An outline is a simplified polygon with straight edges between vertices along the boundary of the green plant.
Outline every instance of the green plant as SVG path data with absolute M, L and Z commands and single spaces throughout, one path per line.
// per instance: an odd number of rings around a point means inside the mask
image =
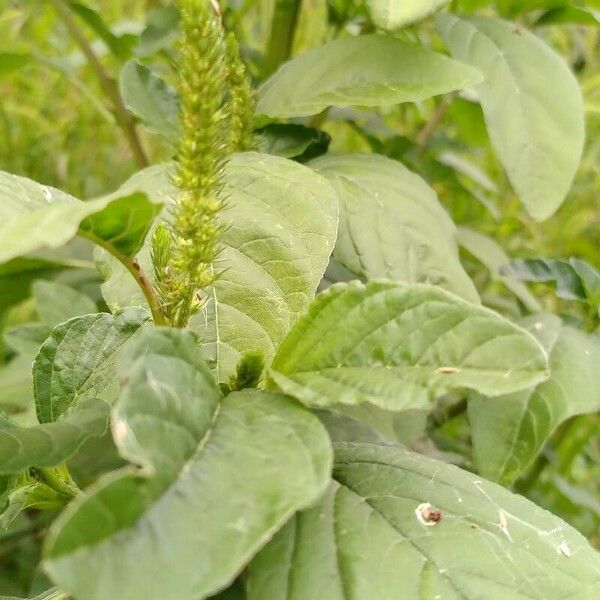
M 509 488 L 555 508 L 592 539 L 600 511 L 577 513 L 562 500 L 575 485 L 591 485 L 600 400 L 597 270 L 583 259 L 513 261 L 489 233 L 487 214 L 509 209 L 534 230 L 562 206 L 584 151 L 584 102 L 577 80 L 559 55 L 521 23 L 504 21 L 483 2 L 391 2 L 387 1 L 275 2 L 263 54 L 251 52 L 261 23 L 253 3 L 178 0 L 176 13 L 157 6 L 135 45 L 117 37 L 90 5 L 52 0 L 87 56 L 93 49 L 76 26 L 75 16 L 85 19 L 123 64 L 118 88 L 97 64 L 133 156 L 144 156 L 138 125 L 164 140 L 158 156 L 172 152 L 175 159 L 138 171 L 115 192 L 85 202 L 28 178 L 0 171 L 0 284 L 4 363 L 0 368 L 0 564 L 13 578 L 8 593 L 49 600 L 197 600 L 205 598 L 260 600 L 594 598 L 600 593 L 600 557 L 580 531 Z M 593 5 L 538 1 L 529 3 L 496 2 L 497 12 L 532 24 L 594 17 Z M 524 207 L 495 208 L 487 196 L 509 182 Z M 555 281 L 561 304 L 545 289 L 536 297 L 523 281 Z M 315 14 L 328 21 L 315 42 L 306 42 Z M 90 275 L 90 247 L 102 282 Z M 468 150 L 486 169 L 464 161 Z

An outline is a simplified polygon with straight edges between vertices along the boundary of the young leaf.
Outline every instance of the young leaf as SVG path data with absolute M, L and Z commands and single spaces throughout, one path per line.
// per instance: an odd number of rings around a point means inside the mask
M 54 581 L 77 598 L 126 600 L 204 598 L 228 586 L 248 561 L 295 511 L 311 504 L 322 494 L 329 481 L 331 457 L 330 441 L 318 419 L 286 396 L 254 390 L 232 393 L 224 399 L 198 351 L 195 338 L 187 331 L 148 329 L 121 360 L 120 372 L 124 388 L 113 416 L 113 436 L 123 456 L 144 468 L 139 472 L 125 471 L 108 475 L 75 501 L 53 525 L 46 549 L 45 568 Z M 89 565 L 94 565 L 94 578 L 89 577 Z
M 285 64 L 261 86 L 258 92 L 257 113 L 279 118 L 307 116 L 318 113 L 330 106 L 383 106 L 406 102 L 413 102 L 473 85 L 481 80 L 481 74 L 472 67 L 450 59 L 425 48 L 390 37 L 375 35 L 341 38 L 309 51 Z
M 83 402 L 73 411 L 63 415 L 57 422 L 23 428 L 15 426 L 0 415 L 0 473 L 17 473 L 30 467 L 51 467 L 59 465 L 73 456 L 87 439 L 103 436 L 106 430 L 108 418 L 108 406 L 104 401 L 94 400 Z
M 280 347 L 273 362 L 271 377 L 280 389 L 310 405 L 357 404 L 368 402 L 388 410 L 426 407 L 430 401 L 454 388 L 469 388 L 495 396 L 529 387 L 547 379 L 547 356 L 534 337 L 488 309 L 468 303 L 436 287 L 419 284 L 406 284 L 384 281 L 373 281 L 364 285 L 357 282 L 334 285 L 316 299 L 309 311 L 295 326 Z
M 598 368 L 600 361 L 600 341 L 585 333 L 563 326 L 550 352 L 550 378 L 533 389 L 493 399 L 474 395 L 468 402 L 468 413 L 472 436 L 474 456 L 478 472 L 484 477 L 508 485 L 515 481 L 535 459 L 552 433 L 560 423 L 575 415 L 600 411 L 600 375 Z M 532 317 L 532 330 L 540 335 L 547 326 L 544 319 Z
M 122 70 L 120 80 L 120 90 L 127 108 L 144 122 L 149 131 L 161 135 L 172 143 L 176 142 L 180 137 L 179 114 L 179 98 L 177 92 L 149 69 L 136 61 L 129 61 Z
M 152 219 L 160 209 L 149 201 L 143 194 L 135 193 L 128 197 L 113 195 L 90 201 L 82 202 L 65 193 L 22 177 L 0 171 L 0 238 L 2 242 L 0 249 L 0 263 L 46 247 L 54 248 L 63 245 L 80 232 L 94 241 L 122 254 L 135 252 L 146 235 Z
M 388 30 L 396 30 L 425 18 L 433 13 L 449 2 L 448 0 L 367 0 L 367 4 L 372 20 L 378 27 Z
M 581 157 L 584 140 L 584 117 L 582 96 L 577 81 L 562 59 L 541 40 L 520 27 L 493 17 L 473 16 L 460 18 L 447 12 L 436 17 L 439 30 L 454 57 L 480 69 L 486 79 L 475 88 L 479 97 L 492 143 L 517 193 L 531 216 L 540 222 L 547 219 L 559 208 L 569 190 Z
M 140 328 L 148 318 L 147 312 L 141 308 L 128 308 L 113 315 L 104 313 L 88 315 L 73 319 L 57 326 L 41 348 L 33 364 L 33 379 L 36 407 L 39 423 L 47 423 L 55 421 L 75 403 L 80 403 L 83 399 L 99 396 L 105 389 L 114 384 L 115 364 L 121 348 Z
M 576 530 L 524 498 L 458 468 L 400 448 L 364 444 L 336 443 L 334 482 L 320 504 L 294 517 L 275 537 L 251 564 L 247 584 L 248 600 L 303 600 L 307 598 L 334 600 L 358 599 L 363 600 L 435 599 L 458 600 L 542 598 L 556 600 L 563 598 L 592 599 L 600 593 L 600 556 Z
M 95 303 L 85 295 L 68 286 L 54 282 L 41 280 L 34 283 L 32 287 L 32 293 L 36 303 L 36 307 L 38 314 L 47 327 L 52 328 L 61 323 L 78 316 L 95 313 L 97 309 Z
M 501 246 L 496 242 L 492 238 L 465 227 L 458 227 L 458 242 L 464 248 L 485 266 L 489 270 L 492 278 L 501 280 L 507 288 L 515 294 L 528 310 L 533 311 L 537 311 L 541 310 L 541 306 L 534 296 L 529 292 L 526 286 L 507 274 L 502 269 L 510 260 Z
M 438 201 L 435 192 L 418 176 L 412 173 L 400 163 L 377 155 L 354 154 L 329 156 L 313 161 L 310 165 L 330 180 L 337 192 L 340 203 L 340 224 L 333 258 L 356 276 L 367 279 L 386 278 L 398 281 L 428 283 L 441 286 L 475 303 L 479 303 L 479 297 L 472 283 L 459 262 L 456 240 L 456 228 Z

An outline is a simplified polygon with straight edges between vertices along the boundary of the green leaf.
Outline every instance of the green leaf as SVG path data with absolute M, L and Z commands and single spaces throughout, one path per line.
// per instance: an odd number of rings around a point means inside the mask
M 260 152 L 277 155 L 286 158 L 292 158 L 303 162 L 326 153 L 332 138 L 325 132 L 299 124 L 287 123 L 272 123 L 256 131 L 259 142 Z
M 58 325 L 40 349 L 33 366 L 33 380 L 37 414 L 40 423 L 54 422 L 72 406 L 86 398 L 99 397 L 110 386 L 114 384 L 116 360 L 122 347 L 140 328 L 148 318 L 147 312 L 141 308 L 128 308 L 113 315 L 102 313 L 83 316 Z
M 96 34 L 106 45 L 113 55 L 121 60 L 125 60 L 131 55 L 132 49 L 136 40 L 135 36 L 128 35 L 118 36 L 114 34 L 104 20 L 99 12 L 80 2 L 69 1 L 70 9 L 78 15 Z
M 95 599 L 118 598 L 122 600 L 204 598 L 228 586 L 249 560 L 295 511 L 316 501 L 328 484 L 331 458 L 330 440 L 318 419 L 294 401 L 282 395 L 254 390 L 232 393 L 224 399 L 198 351 L 194 337 L 188 332 L 163 329 L 148 329 L 121 360 L 120 373 L 124 388 L 113 415 L 114 438 L 123 456 L 144 467 L 137 473 L 126 471 L 107 475 L 74 502 L 53 525 L 46 549 L 45 569 L 59 586 L 76 597 Z M 90 579 L 90 565 L 94 565 L 94 577 Z
M 450 1 L 448 0 L 367 0 L 367 4 L 372 20 L 378 27 L 388 30 L 395 30 L 428 17 Z
M 357 404 L 368 402 L 388 410 L 426 407 L 430 401 L 452 389 L 465 387 L 495 396 L 529 387 L 547 378 L 547 357 L 534 337 L 488 309 L 468 303 L 436 287 L 420 284 L 406 284 L 384 281 L 373 281 L 364 285 L 358 282 L 334 285 L 316 299 L 309 311 L 295 326 L 280 347 L 273 363 L 271 376 L 281 390 L 310 405 Z
M 28 323 L 8 328 L 3 333 L 4 341 L 7 347 L 14 352 L 18 354 L 24 354 L 28 356 L 34 357 L 43 343 L 50 334 L 50 330 L 45 324 L 37 323 Z
M 94 400 L 80 403 L 75 411 L 64 414 L 61 419 L 56 422 L 25 428 L 15 426 L 5 419 L 0 421 L 0 473 L 17 473 L 30 467 L 51 467 L 59 465 L 75 455 L 84 442 L 93 437 L 101 437 L 106 430 L 108 417 L 108 406 L 104 401 Z
M 285 64 L 261 86 L 258 92 L 257 114 L 283 118 L 315 115 L 330 106 L 385 106 L 405 102 L 414 102 L 472 85 L 481 81 L 481 75 L 475 69 L 419 46 L 390 37 L 375 35 L 341 38 L 309 51 Z
M 590 600 L 600 594 L 600 557 L 583 536 L 559 519 L 525 499 L 458 468 L 400 448 L 362 444 L 336 443 L 334 482 L 320 504 L 298 515 L 287 524 L 251 564 L 247 584 L 248 600 L 303 600 L 307 598 L 334 600 L 459 600 L 513 600 L 529 598 Z M 431 517 L 438 510 L 440 520 Z
M 310 165 L 330 180 L 337 192 L 340 203 L 340 224 L 333 258 L 356 276 L 365 279 L 386 278 L 398 281 L 428 283 L 438 285 L 478 304 L 479 297 L 471 281 L 460 265 L 456 240 L 456 228 L 439 202 L 434 191 L 418 176 L 412 173 L 400 163 L 374 154 L 329 155 L 315 161 Z
M 80 292 L 68 286 L 54 282 L 41 280 L 35 282 L 32 287 L 32 291 L 36 304 L 38 314 L 44 323 L 51 329 L 60 323 L 75 317 L 97 312 L 96 304 L 86 296 Z
M 572 258 L 568 260 L 552 259 L 533 259 L 515 260 L 503 267 L 502 273 L 506 275 L 522 281 L 537 282 L 552 282 L 556 284 L 556 295 L 562 299 L 588 301 L 592 306 L 596 307 L 600 305 L 600 274 L 594 267 L 582 260 Z
M 16 175 L 0 172 L 0 238 L 3 242 L 0 248 L 0 263 L 46 247 L 54 248 L 63 245 L 75 236 L 80 229 L 84 236 L 124 254 L 135 251 L 143 241 L 149 227 L 148 220 L 156 214 L 159 208 L 151 203 L 144 195 L 137 193 L 127 197 L 113 195 L 90 201 L 82 202 L 60 191 Z
M 485 76 L 485 80 L 475 88 L 481 103 L 491 141 L 517 193 L 531 216 L 538 221 L 546 220 L 559 208 L 569 190 L 581 157 L 584 140 L 584 116 L 582 96 L 577 81 L 561 57 L 541 40 L 520 27 L 493 17 L 474 16 L 461 18 L 444 12 L 437 17 L 438 29 L 455 58 L 478 68 Z
M 7 529 L 20 514 L 27 509 L 48 510 L 57 510 L 63 508 L 66 503 L 66 499 L 49 486 L 33 478 L 28 471 L 24 472 L 10 478 L 8 490 L 0 497 L 0 501 L 4 501 L 0 506 L 0 526 Z
M 31 356 L 25 355 L 20 355 L 3 365 L 0 365 L 0 389 L 2 392 L 0 395 L 0 406 L 9 413 L 26 411 L 31 406 L 33 393 L 31 373 L 32 367 L 32 360 Z
M 551 435 L 562 422 L 576 415 L 590 413 L 600 410 L 600 375 L 598 368 L 600 361 L 600 342 L 595 338 L 584 333 L 568 327 L 563 327 L 551 345 L 550 360 L 551 379 L 530 390 L 492 399 L 474 395 L 468 402 L 468 413 L 472 435 L 475 462 L 479 473 L 483 476 L 506 485 L 513 483 L 533 462 Z M 531 330 L 540 336 L 549 326 L 542 317 L 534 317 L 531 321 Z
M 179 115 L 179 98 L 176 91 L 148 68 L 136 61 L 129 61 L 122 70 L 120 80 L 120 87 L 122 96 L 127 108 L 143 121 L 149 131 L 163 136 L 172 143 L 176 143 L 180 136 Z
M 147 13 L 147 26 L 140 36 L 139 42 L 135 53 L 140 56 L 147 56 L 161 51 L 170 49 L 178 36 L 179 12 L 176 6 L 163 6 L 152 10 Z
M 479 233 L 471 229 L 463 227 L 459 227 L 458 232 L 458 242 L 464 248 L 485 266 L 490 272 L 492 278 L 502 281 L 507 288 L 515 294 L 528 310 L 533 311 L 537 311 L 541 310 L 541 306 L 534 296 L 528 291 L 527 287 L 509 275 L 502 269 L 510 260 L 508 256 L 500 245 L 490 237 Z
M 271 361 L 277 347 L 297 319 L 308 307 L 324 272 L 335 243 L 338 207 L 335 192 L 324 178 L 305 166 L 279 157 L 256 153 L 245 153 L 232 156 L 226 168 L 224 193 L 228 203 L 220 215 L 226 229 L 222 237 L 223 250 L 215 266 L 222 274 L 213 289 L 208 290 L 205 308 L 191 320 L 191 326 L 204 342 L 205 358 L 213 365 L 219 364 L 219 381 L 227 383 L 242 355 L 252 351 L 262 351 L 267 362 Z M 143 298 L 121 266 L 110 260 L 103 262 L 101 269 L 106 280 L 102 290 L 111 309 L 132 304 L 144 304 Z M 172 183 L 172 169 L 169 164 L 144 170 L 132 178 L 119 193 L 126 193 L 130 187 L 143 190 L 157 201 L 168 203 L 178 194 Z M 147 273 L 152 273 L 149 244 L 145 244 L 137 259 Z
M 141 249 L 155 218 L 162 211 L 162 203 L 152 203 L 144 193 L 136 192 L 124 196 L 116 192 L 98 201 L 109 202 L 104 210 L 83 220 L 80 225 L 79 234 L 106 249 L 115 256 L 132 257 Z

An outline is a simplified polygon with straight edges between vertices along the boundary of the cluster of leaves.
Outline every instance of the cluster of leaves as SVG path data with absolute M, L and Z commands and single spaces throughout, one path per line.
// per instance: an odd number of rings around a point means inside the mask
M 195 81 L 193 64 L 207 53 L 231 52 L 233 36 L 216 45 L 183 48 L 185 84 L 175 85 L 180 14 L 172 5 L 155 7 L 137 33 L 119 34 L 90 4 L 52 0 L 53 7 L 89 62 L 111 107 L 115 127 L 137 163 L 153 162 L 111 193 L 85 201 L 25 177 L 0 171 L 0 312 L 5 360 L 0 369 L 0 593 L 56 600 L 318 599 L 595 598 L 600 592 L 600 558 L 590 544 L 600 523 L 597 469 L 600 398 L 599 275 L 588 254 L 576 259 L 534 257 L 513 261 L 488 233 L 503 226 L 506 208 L 497 204 L 500 186 L 510 190 L 520 223 L 540 228 L 564 203 L 584 153 L 586 98 L 568 65 L 552 47 L 571 22 L 584 28 L 578 43 L 598 34 L 595 2 L 322 0 L 259 2 L 223 2 L 208 29 L 236 32 L 257 89 L 253 123 L 240 112 L 236 144 L 220 143 L 227 92 L 220 72 L 214 98 L 196 95 L 216 81 L 208 71 Z M 203 251 L 211 276 L 199 283 L 202 302 L 172 329 L 155 299 L 162 283 L 156 265 L 156 231 L 170 231 L 182 203 L 190 216 L 217 189 L 219 200 L 210 211 L 211 237 Z M 87 26 L 121 69 L 118 84 L 80 27 Z M 535 296 L 524 282 L 555 282 L 552 287 Z M 194 182 L 197 165 L 210 165 L 206 186 Z M 24 67 L 25 55 L 13 53 L 13 70 Z M 523 496 L 573 521 L 573 527 Z M 559 23 L 557 40 L 546 31 Z M 243 83 L 243 68 L 230 70 Z

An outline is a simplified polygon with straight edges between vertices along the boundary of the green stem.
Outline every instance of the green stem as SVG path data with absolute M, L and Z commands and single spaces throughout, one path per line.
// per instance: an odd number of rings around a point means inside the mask
M 162 306 L 155 289 L 154 286 L 141 266 L 137 261 L 117 251 L 103 240 L 92 235 L 86 235 L 83 231 L 78 234 L 106 250 L 112 256 L 118 260 L 127 270 L 132 276 L 140 288 L 147 302 L 151 312 L 155 325 L 167 325 L 167 323 Z
M 50 0 L 59 16 L 87 59 L 96 76 L 103 91 L 112 104 L 114 109 L 116 118 L 126 137 L 132 152 L 138 164 L 142 168 L 148 166 L 149 162 L 137 133 L 135 123 L 132 116 L 126 108 L 116 83 L 109 75 L 80 29 L 78 24 L 64 0 Z
M 293 44 L 295 30 L 300 12 L 302 0 L 276 0 L 271 26 L 270 36 L 265 53 L 265 56 L 262 69 L 262 77 L 266 79 L 269 76 L 284 62 L 290 58 Z
M 450 93 L 444 97 L 432 114 L 430 118 L 423 128 L 418 134 L 416 138 L 416 143 L 419 148 L 419 153 L 422 153 L 426 149 L 428 141 L 436 129 L 443 120 L 455 97 L 455 93 Z

